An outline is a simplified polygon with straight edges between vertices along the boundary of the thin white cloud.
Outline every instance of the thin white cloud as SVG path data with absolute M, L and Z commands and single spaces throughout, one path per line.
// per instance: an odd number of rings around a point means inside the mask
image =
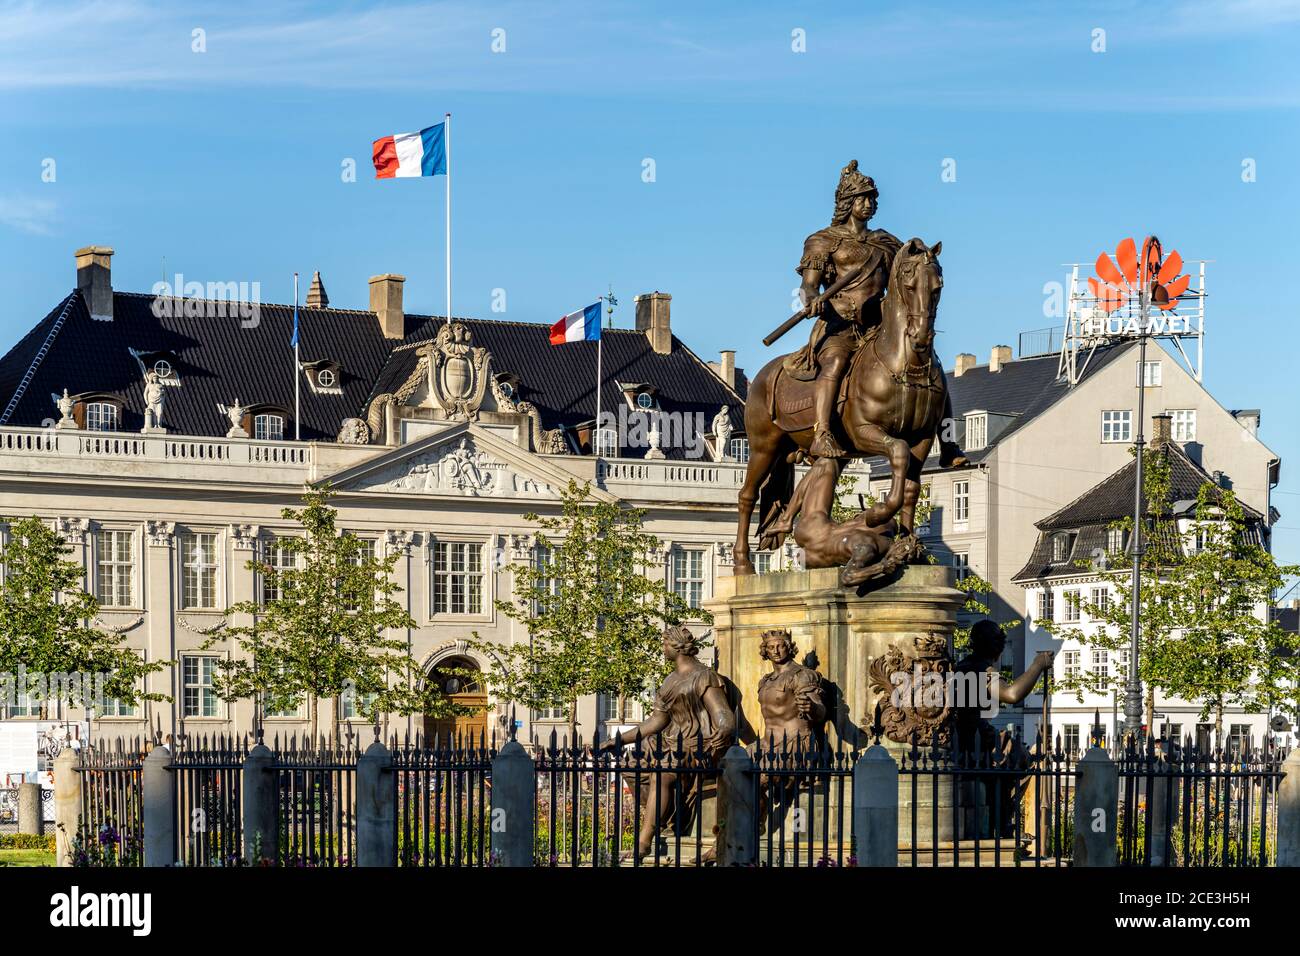
M 57 204 L 52 200 L 18 196 L 0 197 L 0 224 L 17 231 L 33 235 L 48 236 L 53 234 L 53 228 L 57 215 Z

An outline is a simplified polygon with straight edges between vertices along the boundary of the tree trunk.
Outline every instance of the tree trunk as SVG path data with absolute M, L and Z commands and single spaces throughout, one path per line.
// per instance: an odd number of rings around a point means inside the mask
M 313 693 L 309 698 L 310 731 L 311 739 L 315 741 L 318 725 L 318 699 Z
M 577 730 L 578 723 L 577 718 L 577 714 L 578 700 L 576 696 L 570 700 L 569 717 L 569 746 L 574 747 L 579 745 Z
M 1146 706 L 1145 710 L 1147 731 L 1149 736 L 1154 737 L 1156 732 L 1155 723 L 1155 690 L 1153 686 L 1148 684 L 1146 691 Z
M 1216 737 L 1215 742 L 1215 746 L 1218 750 L 1223 748 L 1223 720 L 1224 710 L 1221 702 L 1217 702 L 1215 709 L 1215 731 Z

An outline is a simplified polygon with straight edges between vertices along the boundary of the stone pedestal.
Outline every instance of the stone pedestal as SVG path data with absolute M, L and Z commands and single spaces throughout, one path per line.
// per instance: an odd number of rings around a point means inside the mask
M 827 741 L 832 749 L 867 748 L 877 703 L 888 718 L 891 686 L 879 678 L 886 669 L 912 670 L 915 662 L 949 665 L 957 613 L 965 604 L 965 594 L 955 587 L 955 571 L 935 565 L 916 565 L 864 592 L 840 587 L 837 568 L 720 578 L 707 608 L 713 614 L 719 671 L 740 691 L 741 741 L 750 742 L 764 729 L 757 704 L 757 682 L 770 665 L 758 655 L 763 631 L 775 628 L 788 628 L 798 648 L 797 660 L 818 670 L 825 681 L 828 708 Z M 939 805 L 939 842 L 954 840 L 953 788 L 950 776 L 939 776 L 936 796 L 933 776 L 915 777 L 918 843 L 929 843 L 933 835 L 932 806 Z M 899 780 L 899 843 L 910 845 L 912 829 L 913 777 L 904 773 Z M 897 762 L 910 750 L 909 723 L 892 721 L 893 733 L 880 741 Z M 920 744 L 928 749 L 931 732 L 922 721 Z M 831 808 L 830 819 L 836 819 L 836 807 Z M 869 672 L 876 663 L 877 679 Z

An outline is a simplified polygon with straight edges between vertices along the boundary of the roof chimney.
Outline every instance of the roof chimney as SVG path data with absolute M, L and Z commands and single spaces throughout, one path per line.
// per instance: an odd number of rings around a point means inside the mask
M 672 337 L 670 321 L 671 294 L 656 292 L 634 296 L 636 330 L 645 332 L 654 351 L 659 354 L 670 354 L 672 350 Z
M 314 274 L 306 299 L 306 304 L 308 308 L 314 308 L 323 309 L 328 307 L 329 301 L 328 296 L 324 288 L 318 269 Z
M 113 295 L 111 281 L 111 258 L 115 250 L 105 246 L 88 246 L 77 250 L 75 254 L 77 273 L 77 288 L 82 291 L 93 320 L 113 321 Z
M 989 371 L 993 373 L 999 372 L 1002 366 L 1012 360 L 1012 350 L 1010 346 L 1004 345 L 997 345 L 992 348 L 989 366 Z
M 1152 416 L 1152 431 L 1151 446 L 1155 448 L 1169 444 L 1172 439 L 1172 415 L 1162 413 Z
M 960 377 L 968 371 L 976 366 L 976 355 L 969 353 L 959 353 L 956 357 L 956 364 L 954 370 L 954 377 Z
M 735 377 L 735 350 L 728 349 L 720 350 L 720 376 L 729 387 L 734 389 L 736 384 Z
M 404 276 L 393 274 L 382 274 L 369 278 L 370 302 L 370 310 L 376 313 L 384 336 L 389 339 L 402 339 L 405 335 L 405 327 L 403 307 L 403 289 L 405 280 Z

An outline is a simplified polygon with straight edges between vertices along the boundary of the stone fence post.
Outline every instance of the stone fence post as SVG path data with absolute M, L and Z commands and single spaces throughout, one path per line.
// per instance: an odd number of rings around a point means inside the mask
M 1277 846 L 1277 867 L 1300 867 L 1300 747 L 1292 750 L 1282 767 L 1283 776 L 1278 795 Z
M 1118 768 L 1104 749 L 1093 745 L 1078 764 L 1079 774 L 1075 796 L 1073 851 L 1072 865 L 1076 867 L 1115 867 L 1117 863 L 1117 829 L 1119 780 Z
M 242 767 L 243 856 L 248 865 L 256 865 L 259 857 L 272 861 L 278 860 L 278 822 L 276 812 L 277 775 L 274 766 L 274 754 L 264 743 L 258 743 L 249 751 Z
M 357 806 L 356 865 L 362 867 L 395 867 L 398 863 L 396 800 L 396 785 L 391 773 L 392 761 L 391 752 L 377 738 L 357 760 Z
M 54 789 L 56 836 L 56 867 L 71 867 L 71 843 L 80 833 L 82 806 L 81 775 L 77 769 L 78 759 L 75 751 L 70 746 L 61 751 L 54 761 Z
M 493 865 L 505 867 L 530 867 L 534 865 L 534 845 L 536 777 L 536 767 L 533 759 L 517 740 L 509 740 L 492 761 L 491 814 L 491 839 L 490 846 Z
M 733 744 L 724 755 L 720 765 L 721 771 L 718 787 L 718 806 L 717 815 L 719 827 L 717 858 L 720 866 L 750 866 L 757 862 L 758 851 L 754 823 L 756 809 L 754 803 L 756 790 L 754 777 L 755 765 L 748 751 L 743 747 Z
M 34 782 L 25 782 L 19 785 L 17 814 L 18 818 L 18 833 L 39 835 L 44 832 L 41 792 L 41 784 Z
M 853 792 L 854 835 L 858 867 L 894 867 L 898 865 L 899 841 L 899 816 L 898 765 L 886 748 L 877 743 L 869 747 L 859 758 L 854 767 Z
M 143 845 L 144 867 L 173 866 L 177 860 L 176 831 L 176 787 L 175 774 L 169 769 L 174 759 L 168 746 L 155 746 L 143 761 L 142 778 L 143 802 Z

